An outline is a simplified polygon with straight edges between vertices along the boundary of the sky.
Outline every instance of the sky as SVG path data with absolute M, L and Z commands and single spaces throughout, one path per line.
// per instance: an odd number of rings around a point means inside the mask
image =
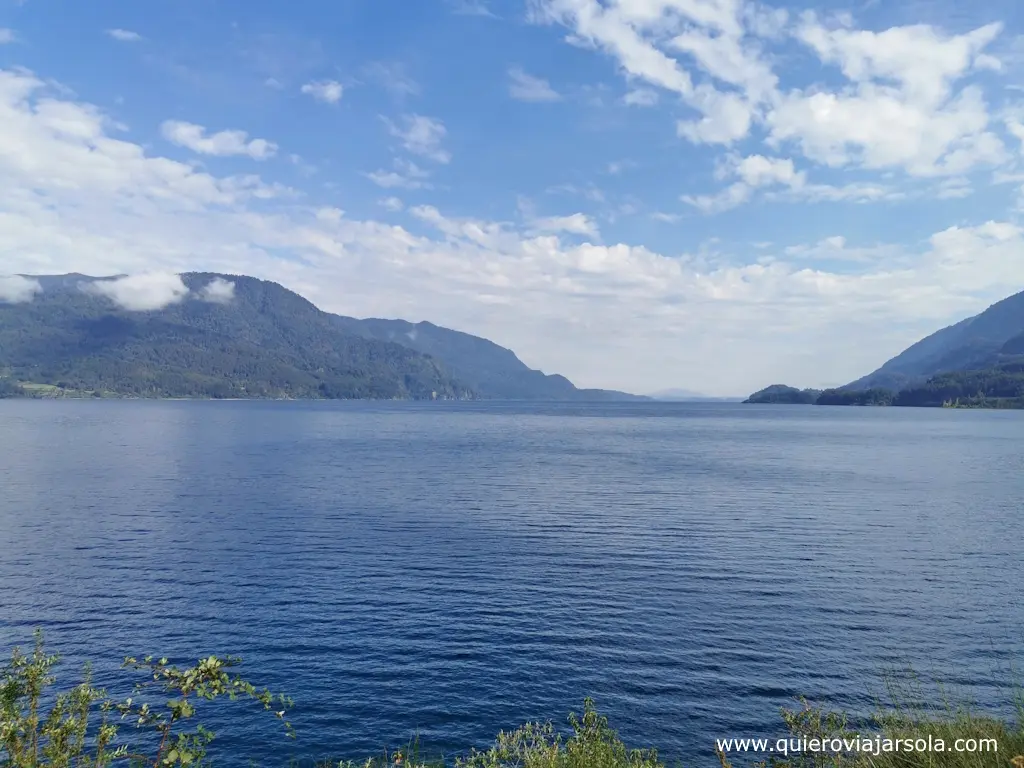
M 770 4 L 741 0 L 155 0 L 0 0 L 0 274 L 135 274 L 168 302 L 182 300 L 172 275 L 195 270 L 251 275 L 280 282 L 325 310 L 353 316 L 423 320 L 479 335 L 511 348 L 531 367 L 564 374 L 578 385 L 647 393 L 674 387 L 720 396 L 743 395 L 772 383 L 835 387 L 867 373 L 916 340 L 1024 288 L 1024 10 L 1017 1 L 863 0 Z M 0 300 L 31 300 L 32 293 L 0 279 Z

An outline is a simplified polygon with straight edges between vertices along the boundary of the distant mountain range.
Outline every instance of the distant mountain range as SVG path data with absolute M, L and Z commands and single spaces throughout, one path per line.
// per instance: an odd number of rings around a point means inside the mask
M 323 312 L 307 300 L 277 284 L 249 277 L 208 273 L 183 274 L 165 306 L 149 309 L 147 295 L 154 287 L 119 277 L 99 278 L 81 275 L 29 276 L 42 288 L 28 301 L 0 303 L 0 394 L 66 393 L 142 397 L 247 397 L 582 400 L 645 399 L 617 391 L 577 389 L 567 378 L 530 369 L 513 352 L 482 338 L 424 323 L 413 324 L 400 320 L 359 320 Z
M 650 399 L 661 401 L 690 402 L 737 402 L 743 399 L 739 397 L 732 397 L 712 396 L 684 389 L 669 389 L 649 394 Z
M 834 405 L 884 405 L 1024 408 L 1024 291 L 995 304 L 980 314 L 943 329 L 916 343 L 872 373 L 840 388 L 829 390 L 803 390 L 783 385 L 773 385 L 751 395 L 747 402 Z

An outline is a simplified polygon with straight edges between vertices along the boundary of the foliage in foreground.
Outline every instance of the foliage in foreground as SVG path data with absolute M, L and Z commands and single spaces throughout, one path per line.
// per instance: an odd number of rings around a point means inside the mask
M 493 747 L 484 752 L 475 752 L 468 760 L 458 761 L 457 765 L 466 768 L 504 768 L 512 766 L 524 768 L 635 768 L 658 768 L 662 766 L 655 750 L 629 750 L 610 727 L 607 718 L 598 714 L 593 701 L 586 699 L 583 716 L 570 715 L 570 724 L 574 734 L 566 740 L 549 724 L 529 724 L 509 733 L 501 733 Z
M 283 721 L 287 735 L 295 735 L 284 716 L 292 701 L 256 686 L 229 671 L 240 663 L 236 658 L 209 657 L 184 670 L 170 665 L 167 659 L 126 659 L 123 668 L 146 673 L 134 697 L 118 701 L 92 685 L 87 669 L 84 681 L 66 692 L 53 693 L 55 656 L 45 654 L 39 633 L 31 655 L 14 649 L 10 663 L 0 669 L 0 768 L 89 768 L 122 763 L 136 768 L 209 765 L 206 752 L 215 735 L 193 720 L 199 703 L 233 698 L 250 699 Z M 941 714 L 903 703 L 922 700 L 917 692 L 895 691 L 891 703 L 861 728 L 854 729 L 845 715 L 806 705 L 797 710 L 783 710 L 783 718 L 792 740 L 873 738 L 943 742 L 947 751 L 852 752 L 810 751 L 758 762 L 753 754 L 717 754 L 724 768 L 1024 768 L 1024 698 L 1020 703 L 1018 722 L 1012 726 L 997 719 L 976 716 L 967 709 L 949 707 Z M 455 760 L 455 768 L 665 768 L 655 751 L 628 749 L 589 698 L 581 715 L 569 715 L 570 733 L 560 734 L 552 724 L 533 723 L 500 734 L 492 747 Z M 445 761 L 422 761 L 414 748 L 359 762 L 326 762 L 320 768 L 443 768 Z M 960 739 L 994 739 L 999 750 L 958 752 L 948 749 Z M 121 741 L 125 724 L 138 734 L 140 746 Z M 150 703 L 159 695 L 161 705 Z
M 241 662 L 234 657 L 201 659 L 194 667 L 182 669 L 169 665 L 168 659 L 125 659 L 123 668 L 146 673 L 146 679 L 135 686 L 136 695 L 122 700 L 111 699 L 104 690 L 92 686 L 88 668 L 83 683 L 55 695 L 49 689 L 56 682 L 52 671 L 60 657 L 44 653 L 41 633 L 37 633 L 34 651 L 26 655 L 15 647 L 9 664 L 0 670 L 0 768 L 68 768 L 109 766 L 116 762 L 142 767 L 200 766 L 215 735 L 200 724 L 190 727 L 198 702 L 241 698 L 253 700 L 282 719 L 289 735 L 292 727 L 283 717 L 291 702 L 228 671 Z M 151 745 L 149 750 L 119 742 L 123 723 L 145 732 L 140 742 Z M 161 706 L 146 700 L 160 695 Z

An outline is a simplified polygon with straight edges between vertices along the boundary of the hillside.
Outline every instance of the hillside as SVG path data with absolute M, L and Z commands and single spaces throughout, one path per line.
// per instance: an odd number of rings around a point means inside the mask
M 111 291 L 115 281 L 74 275 L 38 278 L 43 290 L 30 303 L 0 304 L 0 366 L 12 379 L 76 390 L 148 397 L 198 396 L 203 397 L 400 398 L 469 397 L 471 389 L 454 378 L 438 361 L 396 344 L 371 340 L 339 330 L 331 317 L 301 297 L 276 284 L 252 278 L 195 273 L 182 276 L 189 297 L 157 311 L 126 311 L 101 291 Z M 202 298 L 208 285 L 234 285 L 232 295 Z
M 883 388 L 897 391 L 923 385 L 931 377 L 947 372 L 984 369 L 998 365 L 1003 359 L 1003 355 L 1024 354 L 1024 291 L 997 303 L 978 315 L 941 330 L 916 343 L 872 373 L 847 385 L 844 389 L 859 390 Z
M 894 398 L 893 405 L 906 406 L 980 408 L 1024 408 L 1024 357 L 1010 358 L 996 366 L 978 370 L 958 371 L 944 373 L 931 378 L 923 385 L 901 391 Z
M 625 393 L 578 389 L 566 378 L 529 369 L 513 352 L 484 339 L 425 323 L 413 324 L 400 320 L 359 320 L 325 313 L 305 299 L 275 283 L 242 276 L 194 273 L 182 275 L 175 301 L 153 310 L 146 303 L 154 287 L 116 278 L 95 278 L 77 274 L 34 277 L 42 289 L 30 302 L 0 304 L 0 396 L 24 395 L 16 381 L 78 392 L 147 397 L 478 398 L 566 400 L 629 399 Z
M 443 361 L 446 368 L 484 397 L 500 399 L 551 400 L 618 400 L 646 398 L 609 390 L 579 389 L 565 377 L 531 369 L 510 350 L 483 338 L 437 326 L 429 322 L 411 323 L 403 320 L 365 319 L 335 316 L 334 320 L 340 328 L 368 339 L 396 343 Z

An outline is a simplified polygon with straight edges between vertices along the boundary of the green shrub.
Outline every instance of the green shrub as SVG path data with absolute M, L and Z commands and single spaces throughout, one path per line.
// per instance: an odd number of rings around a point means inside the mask
M 200 724 L 190 727 L 198 702 L 242 698 L 253 700 L 282 720 L 288 734 L 292 733 L 290 724 L 283 717 L 292 702 L 267 690 L 258 690 L 252 683 L 228 671 L 240 663 L 240 659 L 211 657 L 200 660 L 194 667 L 182 669 L 169 665 L 168 659 L 125 659 L 123 668 L 146 673 L 146 679 L 135 686 L 135 696 L 118 701 L 92 685 L 88 667 L 82 683 L 53 697 L 48 690 L 56 681 L 52 671 L 60 657 L 44 653 L 42 635 L 37 631 L 35 649 L 28 656 L 15 647 L 9 664 L 0 669 L 0 768 L 67 768 L 108 766 L 116 762 L 159 768 L 201 765 L 214 734 Z M 126 723 L 147 734 L 140 741 L 154 745 L 149 752 L 120 741 L 122 725 Z M 146 700 L 159 694 L 164 703 L 155 705 Z
M 494 746 L 484 752 L 476 752 L 467 759 L 455 762 L 461 768 L 664 768 L 654 750 L 629 750 L 610 727 L 607 718 L 598 714 L 593 701 L 587 698 L 582 716 L 569 715 L 573 734 L 567 739 L 556 733 L 551 724 L 529 724 L 509 733 L 500 733 Z

